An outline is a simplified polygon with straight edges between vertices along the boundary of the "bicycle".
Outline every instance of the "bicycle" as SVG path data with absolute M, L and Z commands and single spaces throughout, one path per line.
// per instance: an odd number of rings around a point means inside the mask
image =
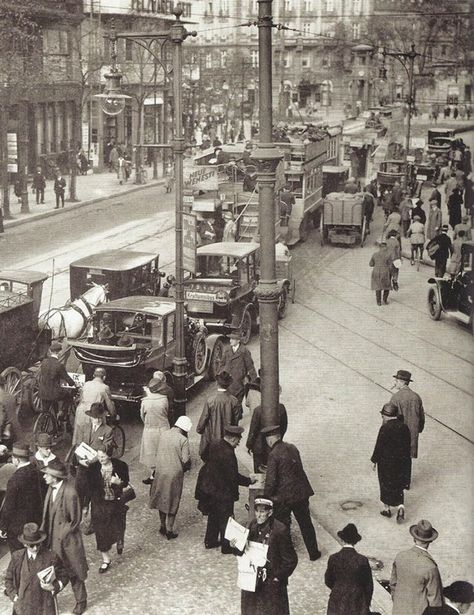
M 72 434 L 74 429 L 75 416 L 78 400 L 78 388 L 64 385 L 60 387 L 63 390 L 64 396 L 58 403 L 57 411 L 52 403 L 46 408 L 43 407 L 36 420 L 33 427 L 33 433 L 36 435 L 40 433 L 46 433 L 55 439 L 62 435 L 68 434 Z

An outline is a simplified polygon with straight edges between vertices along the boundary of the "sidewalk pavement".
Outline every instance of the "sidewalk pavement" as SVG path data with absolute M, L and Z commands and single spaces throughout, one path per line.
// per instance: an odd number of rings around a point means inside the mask
M 46 218 L 50 216 L 59 214 L 67 210 L 75 209 L 113 197 L 129 193 L 162 183 L 162 168 L 158 167 L 158 180 L 149 179 L 146 184 L 139 185 L 134 183 L 134 173 L 127 182 L 120 184 L 116 174 L 106 171 L 99 173 L 77 176 L 76 193 L 79 200 L 75 202 L 68 201 L 69 196 L 70 176 L 65 176 L 67 184 L 65 194 L 65 208 L 55 209 L 56 201 L 53 186 L 54 182 L 49 180 L 46 182 L 45 197 L 45 204 L 36 204 L 36 195 L 32 190 L 31 183 L 28 187 L 28 198 L 30 213 L 21 213 L 21 204 L 11 189 L 10 198 L 10 211 L 13 219 L 3 221 L 5 230 L 31 221 Z M 148 168 L 148 172 L 150 179 L 152 175 L 152 168 Z

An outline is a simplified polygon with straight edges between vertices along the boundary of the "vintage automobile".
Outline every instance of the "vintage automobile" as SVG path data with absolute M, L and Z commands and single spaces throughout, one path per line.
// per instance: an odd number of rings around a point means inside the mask
M 443 128 L 432 128 L 428 130 L 428 143 L 427 148 L 428 154 L 436 154 L 437 156 L 443 154 L 448 154 L 451 148 L 452 141 L 454 140 L 455 132 L 453 129 Z
M 159 271 L 159 255 L 155 253 L 121 250 L 108 250 L 84 257 L 70 264 L 70 290 L 71 300 L 75 300 L 83 294 L 94 285 L 101 285 L 107 288 L 107 299 L 112 300 L 133 295 L 158 295 L 161 283 L 161 278 L 166 274 Z
M 336 192 L 326 196 L 324 200 L 324 208 L 320 223 L 320 239 L 321 245 L 324 245 L 327 241 L 331 243 L 352 245 L 359 241 L 361 248 L 364 244 L 367 233 L 367 224 L 363 209 L 363 193 L 354 193 Z
M 202 320 L 209 331 L 225 333 L 238 330 L 241 336 L 242 343 L 246 344 L 250 339 L 252 332 L 258 326 L 258 303 L 255 292 L 259 277 L 259 244 L 251 242 L 221 242 L 202 246 L 197 249 L 197 273 L 185 281 L 185 297 L 189 316 Z M 278 281 L 281 288 L 279 310 L 280 318 L 284 315 L 292 284 L 291 279 L 285 278 Z
M 167 377 L 168 381 L 172 383 L 172 366 L 175 350 L 175 321 L 176 311 L 174 299 L 161 297 L 141 296 L 132 296 L 115 300 L 97 307 L 94 312 L 92 336 L 86 340 L 67 340 L 81 364 L 87 380 L 91 378 L 94 368 L 102 365 L 107 371 L 107 382 L 111 388 L 113 399 L 139 403 L 143 395 L 143 387 L 150 379 L 155 370 L 163 371 Z M 207 329 L 197 320 L 186 316 L 185 343 L 185 352 L 188 363 L 187 385 L 188 389 L 207 375 L 214 377 L 216 361 L 213 352 L 218 345 L 216 352 L 222 354 L 222 346 L 224 342 L 219 335 L 208 335 Z
M 391 189 L 396 182 L 401 183 L 406 173 L 406 164 L 401 160 L 386 160 L 381 162 L 377 174 L 377 182 L 381 192 L 387 189 Z
M 450 279 L 446 278 L 429 278 L 428 282 L 430 285 L 428 292 L 428 308 L 430 316 L 433 320 L 440 320 L 442 312 L 454 318 L 461 323 L 473 327 L 473 286 L 472 271 L 474 247 L 474 242 L 470 241 L 463 244 L 462 249 L 462 261 L 460 273 Z
M 22 373 L 46 355 L 51 339 L 51 333 L 49 329 L 39 327 L 38 318 L 41 302 L 43 283 L 48 278 L 47 274 L 34 271 L 21 270 L 15 271 L 0 271 L 0 373 L 4 376 L 6 383 L 6 390 L 14 396 L 17 403 L 17 412 L 21 405 L 25 382 L 29 375 Z
M 323 171 L 323 189 L 322 196 L 324 197 L 329 193 L 342 191 L 349 177 L 349 168 L 344 166 L 324 165 L 322 169 Z

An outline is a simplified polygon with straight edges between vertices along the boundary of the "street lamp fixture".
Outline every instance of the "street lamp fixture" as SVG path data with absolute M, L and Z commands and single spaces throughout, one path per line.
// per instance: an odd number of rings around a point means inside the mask
M 110 73 L 104 75 L 106 83 L 103 93 L 93 96 L 98 99 L 101 109 L 106 115 L 113 116 L 119 115 L 124 110 L 127 99 L 131 99 L 131 97 L 120 92 L 122 75 L 118 67 L 112 66 Z

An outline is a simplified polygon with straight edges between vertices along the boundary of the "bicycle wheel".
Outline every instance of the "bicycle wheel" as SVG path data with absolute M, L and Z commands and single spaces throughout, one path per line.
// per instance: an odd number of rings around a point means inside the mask
M 117 424 L 112 427 L 112 435 L 114 451 L 114 456 L 120 459 L 123 455 L 125 450 L 125 434 L 123 428 Z
M 34 424 L 33 431 L 36 434 L 42 433 L 46 433 L 52 437 L 56 437 L 58 430 L 58 422 L 54 414 L 48 411 L 42 411 L 39 415 Z
M 63 420 L 66 433 L 72 434 L 74 429 L 76 409 L 77 405 L 74 397 L 69 397 L 63 401 L 62 411 L 63 413 Z

